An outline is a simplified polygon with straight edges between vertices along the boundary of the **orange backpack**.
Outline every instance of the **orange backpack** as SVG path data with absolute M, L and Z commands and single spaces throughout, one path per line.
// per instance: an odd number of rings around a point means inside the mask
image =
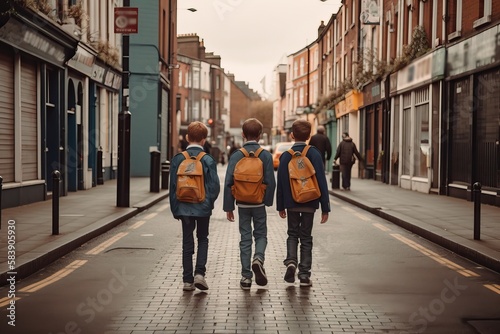
M 263 182 L 264 177 L 264 173 L 262 160 L 258 156 L 263 150 L 263 148 L 259 148 L 254 152 L 252 151 L 248 153 L 246 149 L 242 148 L 240 150 L 245 156 L 236 163 L 234 173 L 234 183 L 231 189 L 234 198 L 239 202 L 251 204 L 259 204 L 263 203 L 266 186 Z
M 306 155 L 311 145 L 306 145 L 302 152 L 296 151 L 295 152 L 291 149 L 288 150 L 292 157 L 288 165 L 291 191 L 294 202 L 301 203 L 305 203 L 317 199 L 322 195 L 317 180 L 315 170 L 310 160 L 306 156 Z
M 181 162 L 177 171 L 177 183 L 176 196 L 179 201 L 191 203 L 202 203 L 205 199 L 205 190 L 203 166 L 201 162 L 202 157 L 207 153 L 201 151 L 196 157 L 190 156 L 188 152 L 184 151 L 182 153 L 186 159 Z

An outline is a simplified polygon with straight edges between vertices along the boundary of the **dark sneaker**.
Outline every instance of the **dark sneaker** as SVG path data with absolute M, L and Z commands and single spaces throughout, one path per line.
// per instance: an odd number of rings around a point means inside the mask
M 293 283 L 295 282 L 295 278 L 296 266 L 293 264 L 288 264 L 284 278 L 285 281 L 289 283 Z
M 209 289 L 205 279 L 205 277 L 200 274 L 196 274 L 194 278 L 194 286 L 199 289 L 202 290 L 207 290 Z
M 242 277 L 241 282 L 240 280 L 240 285 L 241 289 L 246 290 L 250 290 L 252 284 L 252 280 L 249 278 Z
M 312 285 L 312 283 L 309 277 L 302 277 L 304 278 L 300 278 L 300 286 L 303 287 L 311 287 Z
M 254 272 L 256 284 L 260 286 L 264 286 L 267 285 L 268 281 L 266 275 L 263 265 L 261 261 L 257 259 L 255 259 L 252 263 L 252 271 Z

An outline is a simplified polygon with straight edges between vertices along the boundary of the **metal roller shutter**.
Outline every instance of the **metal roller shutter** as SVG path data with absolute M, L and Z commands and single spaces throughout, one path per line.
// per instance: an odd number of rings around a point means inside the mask
M 37 67 L 35 62 L 29 61 L 22 59 L 21 80 L 21 87 L 22 91 L 21 96 L 21 115 L 22 137 L 22 181 L 35 180 L 38 178 L 38 149 L 37 151 L 38 143 L 37 112 Z
M 1 52 L 0 55 L 0 117 L 0 176 L 2 176 L 4 182 L 14 182 L 15 173 L 14 172 L 15 168 L 14 163 L 14 83 L 14 75 L 13 58 L 12 54 Z

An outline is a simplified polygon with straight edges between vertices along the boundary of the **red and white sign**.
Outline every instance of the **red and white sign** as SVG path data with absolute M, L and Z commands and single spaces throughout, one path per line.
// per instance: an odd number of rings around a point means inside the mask
M 117 33 L 129 34 L 134 33 L 138 33 L 138 8 L 132 7 L 115 7 L 114 10 L 114 32 Z

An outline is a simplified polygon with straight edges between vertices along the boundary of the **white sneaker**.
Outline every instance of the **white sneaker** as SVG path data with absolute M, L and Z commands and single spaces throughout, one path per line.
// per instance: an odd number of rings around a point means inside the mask
M 186 291 L 191 291 L 195 290 L 195 288 L 194 283 L 184 282 L 183 290 Z
M 196 274 L 194 277 L 194 286 L 199 289 L 202 290 L 208 290 L 209 288 L 206 282 L 205 277 L 200 274 Z

